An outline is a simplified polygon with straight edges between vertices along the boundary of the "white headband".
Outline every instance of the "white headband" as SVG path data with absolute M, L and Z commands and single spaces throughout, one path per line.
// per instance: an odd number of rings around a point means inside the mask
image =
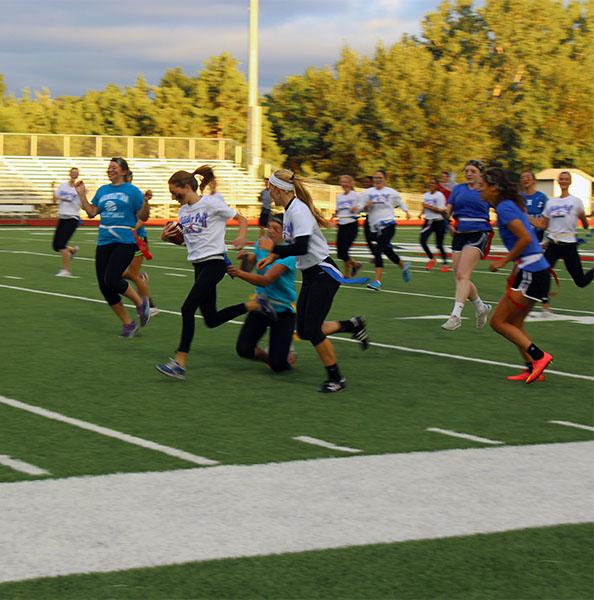
M 269 184 L 270 184 L 282 190 L 287 191 L 294 191 L 295 187 L 292 183 L 284 181 L 272 174 L 269 179 Z

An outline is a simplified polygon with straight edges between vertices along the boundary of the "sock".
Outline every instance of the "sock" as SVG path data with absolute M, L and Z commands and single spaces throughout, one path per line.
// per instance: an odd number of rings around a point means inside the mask
M 455 316 L 459 318 L 460 318 L 464 307 L 464 303 L 459 302 L 455 302 L 454 307 L 452 311 L 451 316 Z
M 476 311 L 481 310 L 484 304 L 481 298 L 477 296 L 478 297 L 474 300 L 472 302 L 475 308 Z
M 542 350 L 537 347 L 532 343 L 531 343 L 529 347 L 526 349 L 526 353 L 534 360 L 539 360 L 543 358 L 544 354 Z
M 344 321 L 339 321 L 340 325 L 340 327 L 339 332 L 343 332 L 352 333 L 355 331 L 355 325 L 353 321 L 354 320 L 346 320 Z
M 333 364 L 335 365 L 327 366 L 325 367 L 328 375 L 329 380 L 335 382 L 339 382 L 342 378 L 339 368 L 337 364 Z

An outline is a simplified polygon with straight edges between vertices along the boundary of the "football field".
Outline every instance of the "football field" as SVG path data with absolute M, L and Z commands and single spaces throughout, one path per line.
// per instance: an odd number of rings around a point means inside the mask
M 412 281 L 404 284 L 397 266 L 387 265 L 382 292 L 344 285 L 336 296 L 329 319 L 366 315 L 372 344 L 366 353 L 346 334 L 332 336 L 348 388 L 343 394 L 322 395 L 315 391 L 326 375 L 309 343 L 296 340 L 297 369 L 277 375 L 261 363 L 238 359 L 234 348 L 242 319 L 209 331 L 199 320 L 184 382 L 165 379 L 153 366 L 174 353 L 181 329 L 180 307 L 193 280 L 185 249 L 158 241 L 158 230 L 148 231 L 154 259 L 144 264 L 159 312 L 136 339 L 120 339 L 118 322 L 100 296 L 94 273 L 95 228 L 79 228 L 73 241 L 82 248 L 72 264 L 74 278 L 56 278 L 60 259 L 52 252 L 50 228 L 0 227 L 0 305 L 2 309 L 0 408 L 0 551 L 0 598 L 590 598 L 592 589 L 594 464 L 593 367 L 594 288 L 578 289 L 559 264 L 560 290 L 553 300 L 554 318 L 542 319 L 537 309 L 526 326 L 535 343 L 555 356 L 544 382 L 528 386 L 504 379 L 522 366 L 515 348 L 488 328 L 476 330 L 472 306 L 465 307 L 463 327 L 451 333 L 439 328 L 452 309 L 453 274 L 425 271 L 415 228 L 400 228 L 394 241 L 403 257 L 413 262 Z M 507 272 L 489 273 L 485 260 L 473 278 L 484 301 L 496 303 L 504 290 Z M 219 308 L 247 299 L 254 289 L 246 283 L 226 277 L 217 288 Z M 357 247 L 365 275 L 373 276 L 368 252 Z M 594 243 L 590 240 L 579 252 L 593 255 Z

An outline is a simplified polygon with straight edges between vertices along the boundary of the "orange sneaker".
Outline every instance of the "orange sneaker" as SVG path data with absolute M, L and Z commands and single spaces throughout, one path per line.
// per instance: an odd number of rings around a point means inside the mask
M 525 381 L 531 373 L 527 370 L 515 375 L 507 376 L 506 379 L 510 381 Z M 540 382 L 545 380 L 545 378 L 544 374 L 541 374 L 536 380 Z
M 445 273 L 450 271 L 450 267 L 447 265 L 442 265 L 444 266 L 440 267 L 439 271 Z
M 436 263 L 435 259 L 432 259 L 428 261 L 429 262 L 425 265 L 425 269 L 428 270 L 432 270 L 434 267 Z
M 543 372 L 553 360 L 553 356 L 546 352 L 544 352 L 542 358 L 538 360 L 533 361 L 533 369 L 525 381 L 526 384 L 529 384 L 540 377 Z

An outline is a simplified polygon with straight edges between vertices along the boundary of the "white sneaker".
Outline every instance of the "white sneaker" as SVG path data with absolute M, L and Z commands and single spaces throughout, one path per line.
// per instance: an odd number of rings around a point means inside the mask
M 151 307 L 149 310 L 151 317 L 156 315 L 159 314 L 160 310 L 156 307 Z
M 70 271 L 63 269 L 61 269 L 57 274 L 56 272 L 56 277 L 73 277 L 72 273 Z
M 482 308 L 476 312 L 475 316 L 476 318 L 476 328 L 481 330 L 485 326 L 488 320 L 489 315 L 492 310 L 492 305 L 485 303 L 483 303 Z
M 461 317 L 456 317 L 458 316 L 451 315 L 446 322 L 441 325 L 441 328 L 448 331 L 452 331 L 457 329 L 462 326 L 462 321 Z
M 554 318 L 554 314 L 551 310 L 547 309 L 543 309 L 540 314 L 540 318 L 543 319 L 550 319 Z

